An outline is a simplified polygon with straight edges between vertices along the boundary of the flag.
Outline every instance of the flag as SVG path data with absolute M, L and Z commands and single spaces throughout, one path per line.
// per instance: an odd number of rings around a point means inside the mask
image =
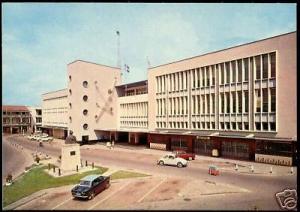
M 129 72 L 130 67 L 126 64 L 125 65 L 125 71 L 129 73 L 130 71 Z
M 120 35 L 120 32 L 118 31 L 115 32 L 117 33 L 115 34 Z

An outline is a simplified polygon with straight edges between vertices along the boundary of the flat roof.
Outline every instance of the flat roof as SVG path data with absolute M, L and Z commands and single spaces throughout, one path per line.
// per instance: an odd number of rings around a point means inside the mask
M 52 91 L 45 93 L 41 94 L 43 95 L 53 93 L 60 91 L 67 90 L 67 88 L 63 88 L 65 89 L 61 89 L 53 91 Z
M 120 88 L 129 88 L 134 87 L 147 85 L 148 84 L 148 80 L 141 80 L 143 81 L 139 81 L 125 84 L 115 86 L 115 87 Z
M 118 69 L 122 69 L 119 67 L 117 67 L 106 65 L 101 64 L 87 61 L 78 59 L 76 60 L 74 60 L 74 61 L 67 64 L 68 65 L 70 65 L 76 62 L 80 62 L 89 63 L 97 65 L 104 66 L 111 68 Z
M 165 66 L 170 64 L 177 63 L 183 61 L 188 60 L 199 57 L 207 55 L 212 54 L 223 51 L 239 47 L 251 44 L 258 42 L 264 41 L 265 40 L 272 39 L 276 37 L 284 36 L 290 34 L 295 33 L 298 31 L 293 31 L 291 32 L 290 32 L 274 36 L 258 40 L 247 43 L 242 44 L 234 46 L 233 46 L 219 50 L 214 51 L 210 52 L 195 56 L 179 60 L 171 62 L 164 64 L 159 65 L 152 67 L 149 68 L 149 70 L 152 69 L 162 66 Z
M 11 112 L 24 111 L 29 112 L 29 108 L 28 110 L 27 106 L 15 105 L 2 105 L 2 111 L 13 111 Z

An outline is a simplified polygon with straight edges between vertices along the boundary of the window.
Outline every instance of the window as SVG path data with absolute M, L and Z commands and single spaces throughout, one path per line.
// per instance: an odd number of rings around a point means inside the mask
M 261 97 L 260 90 L 258 89 L 255 90 L 256 98 L 256 112 L 261 112 Z
M 197 87 L 200 87 L 200 68 L 197 68 Z
M 226 100 L 226 113 L 230 113 L 230 96 L 228 91 L 226 94 L 225 92 Z
M 270 124 L 270 129 L 271 131 L 275 131 L 276 129 L 276 124 L 277 123 L 273 122 L 268 123 Z
M 214 129 L 215 129 L 215 122 L 212 122 L 211 124 L 211 128 Z
M 244 91 L 244 103 L 245 107 L 244 108 L 244 112 L 246 112 L 247 113 L 249 109 L 248 110 L 249 104 L 248 91 Z
M 221 72 L 220 73 L 221 83 L 219 84 L 224 84 L 224 64 L 222 64 L 224 63 L 220 64 L 221 69 L 220 67 Z
M 225 63 L 226 73 L 226 83 L 229 83 L 230 81 L 230 63 L 228 62 Z
M 262 90 L 263 100 L 263 112 L 268 112 L 268 89 L 267 88 L 263 88 Z
M 238 113 L 242 113 L 242 91 L 238 91 L 237 93 L 238 97 Z
M 72 91 L 73 90 L 69 89 L 69 94 L 72 95 Z
M 84 124 L 83 127 L 84 130 L 87 130 L 88 128 L 88 124 Z
M 229 130 L 230 130 L 230 122 L 226 122 L 225 125 L 226 123 L 226 129 Z
M 212 107 L 212 112 L 214 115 L 215 111 L 215 94 L 211 94 L 212 102 L 211 101 Z
M 232 124 L 232 130 L 236 130 L 236 123 L 234 122 L 230 124 Z
M 205 122 L 201 122 L 201 125 L 202 129 L 205 129 Z
M 240 60 L 242 59 L 238 60 L 238 82 L 242 82 L 242 60 Z
M 72 117 L 70 115 L 69 120 L 70 124 L 72 121 Z
M 88 82 L 86 81 L 83 82 L 83 87 L 86 88 L 87 88 L 88 84 Z
M 201 69 L 201 71 L 202 85 L 200 86 L 204 87 L 205 85 L 205 77 L 204 74 L 205 76 L 204 72 L 205 70 L 203 66 Z
M 209 115 L 210 111 L 210 95 L 208 94 L 206 95 L 207 107 L 207 112 Z
M 244 64 L 244 81 L 248 81 L 249 66 L 248 59 L 248 58 L 244 59 L 243 58 Z
M 69 76 L 69 80 L 71 83 L 72 78 L 70 74 Z
M 276 75 L 276 53 L 274 52 L 270 54 L 271 68 L 271 77 L 274 77 L 275 79 Z
M 193 81 L 192 88 L 195 88 L 196 83 L 195 74 L 195 69 L 192 70 L 192 75 Z
M 264 131 L 268 131 L 268 122 L 264 122 L 262 123 L 263 129 Z
M 249 123 L 248 122 L 244 122 L 244 130 L 249 130 Z
M 88 100 L 88 96 L 86 95 L 85 96 L 84 94 L 83 99 L 85 102 Z
M 215 66 L 211 66 L 212 70 L 212 85 L 215 85 Z
M 264 54 L 263 56 L 262 54 L 263 66 L 263 78 L 268 78 L 268 54 Z
M 206 69 L 206 83 L 207 81 L 206 86 L 210 86 L 210 79 L 209 66 L 207 66 Z
M 261 123 L 259 122 L 255 122 L 256 131 L 257 130 L 261 130 Z
M 242 122 L 238 122 L 237 124 L 238 130 L 242 130 Z
M 72 104 L 70 102 L 69 104 L 70 110 L 72 108 Z
M 205 111 L 205 95 L 201 95 L 202 105 L 202 114 L 203 114 L 207 113 Z
M 270 88 L 271 100 L 271 112 L 275 112 L 276 110 L 276 88 Z
M 225 102 L 224 101 L 224 93 L 222 93 L 220 94 L 221 102 L 221 113 L 224 113 Z
M 236 113 L 236 97 L 235 92 L 231 92 L 232 98 L 232 112 L 235 113 Z
M 223 129 L 224 129 L 224 122 L 221 122 L 220 124 L 220 128 Z
M 232 82 L 235 83 L 236 81 L 236 61 L 232 61 L 231 63 L 232 67 Z
M 83 115 L 87 115 L 88 114 L 88 110 L 86 109 L 83 110 Z
M 206 125 L 207 125 L 207 129 L 210 129 L 210 122 L 207 122 Z
M 260 56 L 256 56 L 255 59 L 256 74 L 256 79 L 261 79 L 261 64 L 260 66 L 261 61 Z

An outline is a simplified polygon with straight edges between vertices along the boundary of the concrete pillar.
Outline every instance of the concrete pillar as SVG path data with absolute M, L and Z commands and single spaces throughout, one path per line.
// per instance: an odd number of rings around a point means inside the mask
M 139 144 L 139 137 L 138 133 L 135 133 L 135 144 Z

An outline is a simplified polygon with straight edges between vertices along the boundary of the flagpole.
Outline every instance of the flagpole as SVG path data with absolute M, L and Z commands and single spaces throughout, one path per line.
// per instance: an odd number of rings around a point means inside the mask
M 120 68 L 121 68 L 121 64 L 120 53 L 120 32 L 118 31 L 116 31 L 117 37 L 117 67 Z

